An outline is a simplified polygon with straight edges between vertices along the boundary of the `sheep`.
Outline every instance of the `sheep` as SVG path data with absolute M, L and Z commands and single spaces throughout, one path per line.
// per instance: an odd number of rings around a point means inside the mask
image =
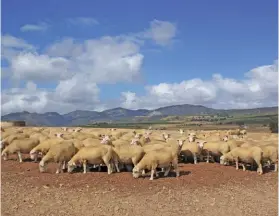
M 137 165 L 135 165 L 134 169 L 133 167 L 132 174 L 134 178 L 138 178 L 140 175 L 145 173 L 144 170 L 146 169 L 151 170 L 151 175 L 150 180 L 154 180 L 154 172 L 156 176 L 157 178 L 158 176 L 156 170 L 157 166 L 159 168 L 166 168 L 164 175 L 164 176 L 168 176 L 168 174 L 171 168 L 171 164 L 173 166 L 176 172 L 176 177 L 179 177 L 178 160 L 177 155 L 178 154 L 171 151 L 167 148 L 163 148 L 155 151 L 150 151 L 146 153 Z M 183 147 L 182 146 L 184 142 L 184 140 L 177 140 L 179 146 Z
M 12 141 L 17 140 L 28 138 L 29 138 L 29 135 L 25 134 L 24 134 L 18 133 L 20 134 L 11 135 L 7 137 L 1 141 L 1 149 L 3 149 L 11 143 Z
M 6 160 L 8 159 L 8 155 L 11 154 L 17 153 L 18 154 L 19 162 L 22 163 L 22 153 L 29 153 L 31 149 L 32 149 L 39 144 L 40 141 L 38 139 L 34 138 L 25 138 L 27 139 L 15 140 L 2 151 L 2 155 L 4 160 Z
M 200 140 L 196 142 L 200 147 L 202 149 L 202 153 L 205 153 L 207 157 L 206 162 L 209 163 L 209 159 L 210 155 L 213 156 L 212 159 L 214 163 L 215 159 L 213 158 L 214 156 L 218 156 L 218 157 L 230 151 L 230 148 L 228 143 L 226 142 L 209 142 Z
M 181 135 L 183 135 L 185 131 L 182 129 L 180 129 L 178 130 Z
M 119 172 L 118 163 L 115 153 L 113 151 L 112 147 L 107 145 L 102 145 L 100 146 L 95 146 L 85 147 L 79 150 L 71 159 L 68 163 L 67 167 L 68 173 L 71 173 L 78 163 L 82 163 L 83 167 L 83 173 L 87 173 L 87 163 L 96 164 L 96 165 L 104 163 L 107 166 L 108 170 L 108 174 L 112 174 L 112 168 L 111 164 L 113 161 L 116 167 L 118 173 Z
M 263 152 L 260 147 L 255 146 L 253 147 L 238 147 L 227 153 L 223 154 L 220 158 L 220 164 L 225 165 L 229 164 L 228 163 L 228 162 L 235 161 L 236 165 L 236 170 L 240 169 L 239 168 L 239 162 L 243 162 L 242 167 L 243 165 L 243 171 L 247 170 L 244 164 L 245 163 L 254 163 L 254 160 L 258 166 L 257 173 L 262 174 L 263 174 L 262 163 L 263 156 Z
M 118 158 L 118 160 L 121 164 L 126 166 L 128 169 L 129 171 L 130 166 L 133 165 L 135 166 L 142 158 L 145 153 L 142 147 L 141 147 L 137 145 L 120 145 L 113 147 L 113 150 L 116 154 Z
M 38 157 L 39 152 L 43 156 L 49 151 L 50 147 L 54 145 L 59 144 L 63 141 L 64 141 L 64 140 L 60 138 L 61 139 L 57 138 L 52 138 L 54 139 L 49 139 L 42 142 L 30 150 L 29 155 L 30 153 L 30 158 L 36 162 Z
M 259 146 L 263 152 L 263 161 L 267 161 L 269 165 L 269 166 L 274 163 L 274 171 L 275 173 L 278 169 L 278 146 L 275 146 L 271 144 L 267 145 L 265 145 Z
M 45 172 L 46 170 L 46 164 L 51 161 L 58 163 L 58 167 L 56 173 L 57 174 L 64 171 L 63 170 L 66 168 L 66 163 L 76 154 L 77 150 L 74 145 L 73 142 L 67 141 L 63 141 L 59 144 L 61 145 L 52 145 L 47 153 L 41 160 L 39 164 L 39 171 L 41 172 Z
M 197 164 L 197 156 L 200 155 L 201 155 L 202 149 L 197 143 L 191 142 L 187 142 L 189 143 L 185 143 L 182 147 L 180 154 L 185 157 L 185 158 L 187 162 L 187 157 L 192 156 L 194 160 L 194 164 Z

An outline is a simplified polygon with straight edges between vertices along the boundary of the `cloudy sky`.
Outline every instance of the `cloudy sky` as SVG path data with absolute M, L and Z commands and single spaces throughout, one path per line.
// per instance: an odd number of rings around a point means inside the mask
M 29 0 L 22 1 L 14 0 L 2 0 L 2 30 L 1 45 L 2 53 L 1 94 L 2 114 L 19 111 L 39 112 L 54 111 L 62 114 L 75 110 L 102 110 L 119 106 L 132 109 L 145 108 L 149 109 L 178 104 L 196 104 L 214 108 L 247 108 L 278 105 L 277 8 L 277 1 L 247 0 L 226 1 L 222 0 L 180 0 L 172 2 L 155 0 L 131 1 L 126 0 L 116 1 L 103 0 L 99 1 L 49 0 L 45 1 Z

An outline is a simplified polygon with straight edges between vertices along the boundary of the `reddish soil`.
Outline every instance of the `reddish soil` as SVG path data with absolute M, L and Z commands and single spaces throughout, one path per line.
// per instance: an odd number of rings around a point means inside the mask
M 48 164 L 48 173 L 39 173 L 38 163 L 30 162 L 25 162 L 21 164 L 15 160 L 11 159 L 7 161 L 2 161 L 1 184 L 2 202 L 1 211 L 3 216 L 26 215 L 30 216 L 51 215 L 55 216 L 78 215 L 134 215 L 163 215 L 188 215 L 192 214 L 209 216 L 213 215 L 242 216 L 251 215 L 272 216 L 278 215 L 277 204 L 278 173 L 268 172 L 260 176 L 254 171 L 247 171 L 237 170 L 233 167 L 226 167 L 219 164 L 212 164 L 200 163 L 196 165 L 192 164 L 180 164 L 181 176 L 176 178 L 173 172 L 170 177 L 154 179 L 154 181 L 150 181 L 148 176 L 144 178 L 134 179 L 129 172 L 114 173 L 109 176 L 106 172 L 72 173 L 55 174 L 56 164 Z

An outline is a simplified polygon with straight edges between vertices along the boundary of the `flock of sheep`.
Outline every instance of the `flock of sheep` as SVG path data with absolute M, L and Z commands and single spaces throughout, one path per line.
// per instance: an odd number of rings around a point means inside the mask
M 234 165 L 238 170 L 240 164 L 245 172 L 247 166 L 256 167 L 259 174 L 263 174 L 263 166 L 267 165 L 270 169 L 274 164 L 274 171 L 277 172 L 278 162 L 278 154 L 277 135 L 271 134 L 265 135 L 261 135 L 256 139 L 247 135 L 246 130 L 212 131 L 188 131 L 186 132 L 182 129 L 168 133 L 164 133 L 157 131 L 152 131 L 152 127 L 147 130 L 103 129 L 77 128 L 17 128 L 11 127 L 6 129 L 1 128 L 1 150 L 3 159 L 7 161 L 9 154 L 17 154 L 20 163 L 23 162 L 22 158 L 22 154 L 29 154 L 31 159 L 36 163 L 40 155 L 39 172 L 45 172 L 47 163 L 54 162 L 58 165 L 56 173 L 60 173 L 67 169 L 67 172 L 73 172 L 75 168 L 79 167 L 83 168 L 83 173 L 87 173 L 89 166 L 99 167 L 99 172 L 102 166 L 106 166 L 108 175 L 114 172 L 119 172 L 125 168 L 132 173 L 133 178 L 137 178 L 145 174 L 146 171 L 151 171 L 150 181 L 154 179 L 154 176 L 159 177 L 157 168 L 160 168 L 166 177 L 173 168 L 178 178 L 179 174 L 178 162 L 188 162 L 191 157 L 196 165 L 200 161 L 208 161 L 218 162 L 222 165 Z

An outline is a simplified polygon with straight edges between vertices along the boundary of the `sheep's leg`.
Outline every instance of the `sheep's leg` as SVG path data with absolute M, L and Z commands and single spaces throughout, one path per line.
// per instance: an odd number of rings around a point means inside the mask
M 154 172 L 155 172 L 153 168 L 151 171 L 151 176 L 149 180 L 153 180 L 154 178 Z
M 197 164 L 197 157 L 196 153 L 193 153 L 194 163 L 195 164 Z
M 23 162 L 21 153 L 18 151 L 17 154 L 18 154 L 19 162 L 22 163 Z
M 62 171 L 63 170 L 67 169 L 66 168 L 66 161 L 63 161 Z
M 142 170 L 142 175 L 143 175 L 147 174 L 145 173 L 145 169 Z
M 118 162 L 115 162 L 114 165 L 116 169 L 117 172 L 120 172 L 119 166 Z
M 277 172 L 278 168 L 278 163 L 276 161 L 274 164 L 274 172 Z
M 259 175 L 263 174 L 262 164 L 260 162 L 256 162 L 258 166 L 257 171 L 257 173 L 261 174 Z
M 101 164 L 99 164 L 98 167 L 98 172 L 101 172 Z M 111 167 L 111 164 L 110 165 Z
M 170 171 L 171 167 L 170 165 L 166 170 L 164 174 L 165 177 L 167 177 Z
M 56 174 L 59 174 L 61 170 L 62 164 L 62 162 L 58 162 L 58 166 L 56 172 Z
M 239 168 L 239 166 L 238 159 L 235 160 L 236 164 L 236 170 L 240 169 Z
M 209 156 L 210 158 L 209 152 L 207 152 L 207 156 L 206 163 L 209 163 Z
M 180 173 L 178 167 L 178 165 L 177 160 L 173 160 L 175 161 L 172 161 L 172 166 L 173 164 L 174 169 L 176 172 L 176 177 L 179 177 Z
M 108 162 L 110 161 L 104 161 L 104 162 L 107 167 L 107 171 L 109 175 L 112 173 L 112 168 L 110 163 Z
M 83 173 L 85 174 L 87 171 L 87 165 L 86 161 L 83 161 Z
M 242 165 L 243 171 L 246 171 L 246 168 L 244 162 Z

